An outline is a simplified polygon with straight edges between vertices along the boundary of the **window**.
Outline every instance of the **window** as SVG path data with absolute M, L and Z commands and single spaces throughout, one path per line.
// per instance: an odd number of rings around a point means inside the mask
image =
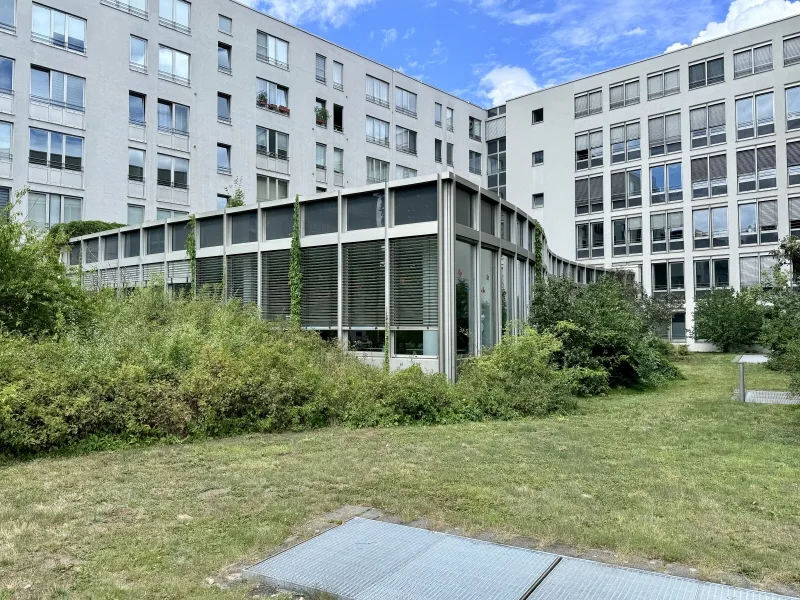
M 487 156 L 488 188 L 496 192 L 501 198 L 505 198 L 506 190 L 506 138 L 504 137 L 487 142 Z
M 675 202 L 682 201 L 683 197 L 682 190 L 682 166 L 680 162 L 650 167 L 650 174 L 651 184 L 650 188 L 651 194 L 650 201 L 651 205 L 661 204 L 665 202 Z
M 289 70 L 288 55 L 289 43 L 266 33 L 259 31 L 257 33 L 257 59 L 261 60 L 267 63 L 285 70 Z
M 790 131 L 800 129 L 800 86 L 795 86 L 786 89 L 786 105 L 787 131 Z
M 398 164 L 396 167 L 396 174 L 395 178 L 398 179 L 412 178 L 417 176 L 417 170 L 408 167 L 402 166 Z
M 436 139 L 435 140 L 435 162 L 441 163 L 442 161 L 442 140 Z
M 0 0 L 0 30 L 2 30 L 13 33 L 16 31 L 15 22 L 16 24 L 15 13 L 15 0 Z
M 280 112 L 287 115 L 289 114 L 288 105 L 289 88 L 261 78 L 257 78 L 257 89 L 256 104 L 258 107 Z
M 656 117 L 651 117 L 648 121 L 650 154 L 651 157 L 661 155 L 666 153 L 679 152 L 681 149 L 681 133 L 680 112 Z
M 574 115 L 576 119 L 603 112 L 602 111 L 602 91 L 600 90 L 575 95 L 574 100 Z
M 724 61 L 723 57 L 713 58 L 689 65 L 689 90 L 724 82 Z
M 442 127 L 442 105 L 439 103 L 435 103 L 434 118 L 434 122 L 435 126 Z
M 326 83 L 326 57 L 318 54 L 316 54 L 315 67 L 315 76 L 317 81 L 324 84 Z
M 740 257 L 740 288 L 743 289 L 749 287 L 769 284 L 771 281 L 771 273 L 776 263 L 776 259 L 771 255 Z
M 335 185 L 343 186 L 344 158 L 344 153 L 343 149 L 334 148 L 334 161 L 333 165 L 335 177 Z
M 512 231 L 511 224 L 513 217 L 513 213 L 501 207 L 500 216 L 501 216 L 500 223 L 500 235 L 501 239 L 511 242 L 512 240 Z
M 532 110 L 532 124 L 542 123 L 544 119 L 544 112 L 542 108 Z
M 218 30 L 223 33 L 230 35 L 232 35 L 232 19 L 223 15 L 218 15 L 219 20 L 218 21 Z
M 257 126 L 257 153 L 277 158 L 288 159 L 288 151 L 289 135 L 278 131 Z
M 652 290 L 654 294 L 675 293 L 682 295 L 685 289 L 684 272 L 684 262 L 652 263 Z
M 647 80 L 648 90 L 648 100 L 654 100 L 666 96 L 679 93 L 680 89 L 679 69 L 677 68 L 649 75 Z
M 536 166 L 543 163 L 544 161 L 544 152 L 545 151 L 541 150 L 540 151 L 536 151 L 532 153 L 532 166 Z
M 769 135 L 775 133 L 773 92 L 769 92 L 736 99 L 736 109 L 737 141 L 759 136 Z
M 367 116 L 366 119 L 366 141 L 383 146 L 389 147 L 389 123 L 387 122 L 373 117 Z
M 190 85 L 190 55 L 180 51 L 164 46 L 159 45 L 159 77 L 179 84 L 186 85 Z
M 763 201 L 743 204 L 739 204 L 739 223 L 740 245 L 766 244 L 778 242 L 778 223 L 777 200 Z
M 257 198 L 258 202 L 262 202 L 287 199 L 289 197 L 288 188 L 288 181 L 269 176 L 257 175 Z
M 695 261 L 695 290 L 696 296 L 700 297 L 712 289 L 729 288 L 729 258 L 720 258 L 718 259 L 708 259 Z
M 188 212 L 162 208 L 157 208 L 156 213 L 156 220 L 162 221 L 174 218 L 188 216 Z M 174 249 L 180 250 L 184 249 L 185 245 L 181 245 Z M 179 226 L 183 227 L 184 223 Z
M 691 149 L 699 148 L 726 142 L 726 136 L 725 127 L 726 123 L 725 116 L 725 102 L 718 102 L 704 106 L 697 107 L 690 110 Z
M 641 157 L 640 134 L 640 125 L 639 121 L 615 125 L 610 128 L 611 160 L 612 164 L 633 160 L 637 160 Z
M 182 0 L 159 0 L 159 24 L 176 30 L 186 34 L 191 34 L 190 23 L 190 4 Z
M 603 175 L 595 175 L 597 176 L 575 179 L 575 193 L 576 215 L 581 215 L 603 211 Z
M 416 118 L 417 116 L 417 95 L 414 93 L 397 87 L 396 92 L 395 107 L 397 112 Z
M 9 95 L 13 94 L 13 84 L 14 60 L 10 58 L 0 56 L 0 94 L 5 95 Z
M 162 226 L 145 229 L 145 255 L 162 254 L 165 250 L 165 228 Z
M 455 220 L 457 224 L 463 225 L 469 228 L 474 228 L 474 212 L 473 193 L 457 185 L 455 194 L 456 200 Z
M 141 254 L 141 234 L 140 230 L 132 230 L 134 231 L 129 231 L 122 234 L 123 248 L 123 254 L 124 258 L 130 258 L 139 257 Z M 129 212 L 132 207 L 129 204 Z M 140 224 L 141 220 L 139 223 L 129 223 L 132 224 Z M 143 207 L 135 207 L 139 208 L 143 209 Z
M 454 166 L 454 145 L 451 143 L 447 143 L 446 149 L 447 155 L 447 164 L 450 166 Z
M 334 103 L 333 108 L 333 130 L 338 133 L 343 133 L 343 106 Z
M 227 124 L 231 124 L 231 96 L 220 92 L 218 93 L 217 110 L 218 121 Z
M 140 205 L 127 204 L 127 225 L 138 225 L 144 222 L 144 207 Z M 127 257 L 127 251 L 126 254 Z
M 602 129 L 594 131 L 577 134 L 575 137 L 576 170 L 582 170 L 603 165 L 603 142 Z
M 367 101 L 389 108 L 389 84 L 386 82 L 368 75 L 366 77 L 366 97 Z
M 333 61 L 333 86 L 335 90 L 343 91 L 343 64 L 339 62 Z
M 368 184 L 388 181 L 389 167 L 389 163 L 372 157 L 366 157 L 367 181 Z
M 634 217 L 616 219 L 612 221 L 613 246 L 613 256 L 619 256 L 641 254 L 643 249 L 642 240 L 642 216 L 636 216 Z
M 693 223 L 694 249 L 722 248 L 729 246 L 728 221 L 728 210 L 726 206 L 698 209 L 693 211 Z
M 495 235 L 495 205 L 487 200 L 481 198 L 480 209 L 480 231 L 489 235 Z
M 0 121 L 0 160 L 5 161 L 10 160 L 12 155 L 11 150 L 11 146 L 13 127 L 12 123 Z
M 224 221 L 222 216 L 201 219 L 197 221 L 197 227 L 199 234 L 199 248 L 205 248 L 222 246 L 224 243 Z
M 236 244 L 258 242 L 258 215 L 256 211 L 247 211 L 245 212 L 234 213 L 229 216 L 230 221 L 231 237 L 230 244 Z
M 129 168 L 128 177 L 129 181 L 140 182 L 144 182 L 145 151 L 140 149 L 129 148 Z
M 532 208 L 540 208 L 544 206 L 544 193 L 537 193 L 532 195 Z
M 317 143 L 316 146 L 315 164 L 317 169 L 326 170 L 327 165 L 326 152 L 326 145 L 324 144 Z
M 692 198 L 697 199 L 727 194 L 727 159 L 726 154 L 717 154 L 719 155 L 705 156 L 692 159 L 691 164 Z
M 385 221 L 385 208 L 384 195 L 383 190 L 345 197 L 346 206 L 347 226 L 347 231 L 384 227 Z
M 446 109 L 446 120 L 445 124 L 447 130 L 453 132 L 454 130 L 454 110 L 448 106 Z
M 776 187 L 776 149 L 774 145 L 742 150 L 737 151 L 737 180 L 739 193 L 774 188 Z
M 672 251 L 680 251 L 684 249 L 683 211 L 673 211 L 664 213 L 651 213 L 650 217 L 651 225 L 651 249 L 653 253 Z
M 481 164 L 481 154 L 477 152 L 470 150 L 469 153 L 469 170 L 471 173 L 480 175 L 482 171 Z
M 469 137 L 474 140 L 480 142 L 482 138 L 481 135 L 481 122 L 480 120 L 470 116 L 469 119 Z
M 179 104 L 159 99 L 157 107 L 158 119 L 158 130 L 168 133 L 176 133 L 182 135 L 189 135 L 189 129 L 188 125 L 189 115 L 189 107 Z
M 218 71 L 229 75 L 232 73 L 231 50 L 231 46 L 220 42 L 218 45 Z
M 401 187 L 394 190 L 394 225 L 403 225 L 422 222 L 437 221 L 437 187 L 434 183 L 422 185 Z
M 144 73 L 147 73 L 147 40 L 145 39 L 134 36 L 130 36 L 130 48 L 129 65 L 130 69 Z
M 31 66 L 31 99 L 36 102 L 43 102 L 58 107 L 81 112 L 85 111 L 85 79 L 57 71 L 35 66 Z
M 582 223 L 576 226 L 576 238 L 577 248 L 576 255 L 578 259 L 601 258 L 604 256 L 604 224 L 602 221 Z
M 800 141 L 796 141 L 792 142 L 787 142 L 787 154 L 788 176 L 788 185 L 792 186 L 800 184 Z
M 800 63 L 800 36 L 794 36 L 783 40 L 783 46 L 784 66 L 788 66 Z
M 641 168 L 611 173 L 611 196 L 612 210 L 640 207 L 642 203 L 641 180 Z
M 118 235 L 114 234 L 102 237 L 103 255 L 103 260 L 108 261 L 113 260 L 117 260 L 119 255 L 119 242 Z
M 230 146 L 222 144 L 217 144 L 217 172 L 226 175 L 231 175 L 230 154 L 231 149 Z
M 129 122 L 133 124 L 144 126 L 145 124 L 145 96 L 134 92 L 129 92 Z
M 28 219 L 40 227 L 45 228 L 61 223 L 66 223 L 82 219 L 82 198 L 35 192 L 28 192 Z
M 316 98 L 315 103 L 315 112 L 316 120 L 315 118 L 316 125 L 320 127 L 327 128 L 328 119 L 329 119 L 327 112 L 326 105 L 326 101 L 320 98 Z
M 83 148 L 84 138 L 68 135 L 62 133 L 34 128 L 30 128 L 30 140 L 29 163 L 36 165 L 47 166 L 52 169 L 63 169 L 75 171 L 81 171 L 83 167 Z
M 417 133 L 413 131 L 400 126 L 396 126 L 396 149 L 401 152 L 414 155 L 417 155 Z
M 771 42 L 763 45 L 738 51 L 734 53 L 734 78 L 739 78 L 771 70 L 773 69 L 772 48 Z
M 79 53 L 85 54 L 86 20 L 66 13 L 37 4 L 32 5 L 32 31 L 31 36 L 32 40 Z
M 157 182 L 159 186 L 169 187 L 173 187 L 181 189 L 188 189 L 188 180 L 189 160 L 162 154 L 158 154 L 158 159 Z
M 789 198 L 789 226 L 791 237 L 800 238 L 800 198 Z M 795 275 L 800 275 L 796 272 Z
M 634 104 L 638 104 L 640 99 L 639 84 L 639 78 L 631 81 L 610 86 L 609 93 L 610 108 L 611 110 Z

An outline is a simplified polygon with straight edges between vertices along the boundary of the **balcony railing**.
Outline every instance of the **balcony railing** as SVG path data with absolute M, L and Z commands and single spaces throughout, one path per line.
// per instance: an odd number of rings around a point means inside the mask
M 453 167 L 454 165 L 454 161 L 452 159 L 448 159 L 447 161 L 447 165 Z
M 316 75 L 316 81 L 323 84 L 326 84 L 326 79 L 325 75 L 322 75 L 318 73 Z
M 181 24 L 165 18 L 159 16 L 159 24 L 185 34 L 187 35 L 191 35 L 191 29 L 189 26 Z
M 130 70 L 145 74 L 147 74 L 147 66 L 131 61 L 129 61 L 129 66 Z
M 186 86 L 190 86 L 190 79 L 167 72 L 159 70 L 158 74 L 159 78 L 176 83 L 182 85 Z
M 333 130 L 338 133 L 343 133 L 343 127 L 340 123 L 339 125 L 335 124 L 333 126 Z
M 334 185 L 336 186 L 343 187 L 344 182 L 343 177 L 344 176 L 343 171 L 338 170 L 334 169 Z
M 30 98 L 30 114 L 31 118 L 48 122 L 82 129 L 84 125 L 85 110 L 84 107 L 46 98 L 31 95 Z
M 157 200 L 163 202 L 167 202 L 175 204 L 189 205 L 189 186 L 185 183 L 159 179 L 157 183 Z
M 389 140 L 386 138 L 377 138 L 370 136 L 366 136 L 366 141 L 375 144 L 380 145 L 386 147 L 390 147 Z
M 159 125 L 158 127 L 157 144 L 159 146 L 165 147 L 186 152 L 189 152 L 189 132 L 187 131 Z
M 390 105 L 388 101 L 379 98 L 368 94 L 366 96 L 366 100 L 375 104 L 382 106 L 386 108 L 390 108 Z
M 470 139 L 480 142 L 482 141 L 482 136 L 478 133 L 470 132 L 469 135 Z
M 378 178 L 370 176 L 367 176 L 366 180 L 367 184 L 370 184 L 383 183 L 387 181 L 387 178 Z
M 322 165 L 316 165 L 316 182 L 321 183 L 327 183 L 327 171 L 326 166 Z
M 435 124 L 436 127 L 442 127 L 442 121 L 440 120 L 435 120 L 434 124 Z
M 289 174 L 289 158 L 288 154 L 272 152 L 268 151 L 266 146 L 256 144 L 256 150 L 257 154 L 256 159 L 256 166 L 257 168 L 287 175 Z
M 146 19 L 148 18 L 148 11 L 132 6 L 128 3 L 120 0 L 100 0 L 101 4 L 111 7 L 141 18 Z
M 343 91 L 343 84 L 339 82 L 335 82 L 334 80 L 333 84 L 333 88 L 339 91 Z
M 146 141 L 146 123 L 143 121 L 133 120 L 129 120 L 129 139 L 135 141 L 143 143 Z
M 227 66 L 222 64 L 218 64 L 218 71 L 225 74 L 230 75 L 232 74 L 232 70 L 230 66 Z
M 13 24 L 2 22 L 0 20 L 0 31 L 2 31 L 8 33 L 15 34 L 16 32 L 16 28 Z
M 79 40 L 79 41 L 74 42 L 60 38 L 56 38 L 32 32 L 31 37 L 32 41 L 41 43 L 82 54 L 86 54 L 86 47 L 85 42 Z
M 469 171 L 474 174 L 480 175 L 481 173 L 481 168 L 480 166 L 476 166 L 470 165 L 469 167 Z
M 416 119 L 417 118 L 417 114 L 416 112 L 406 108 L 399 106 L 396 105 L 396 110 L 397 112 Z
M 397 144 L 396 147 L 397 151 L 416 156 L 417 154 L 417 149 L 415 145 L 405 144 Z
M 11 152 L 4 151 L 0 151 L 0 178 L 11 178 L 12 172 L 13 160 L 13 156 Z
M 447 131 L 454 132 L 454 128 L 452 120 L 448 120 L 446 124 L 446 127 Z
M 78 189 L 83 189 L 83 173 L 82 158 L 80 163 L 70 163 L 62 161 L 51 161 L 34 157 L 29 157 L 29 165 L 28 180 L 33 183 L 41 183 Z
M 220 174 L 227 175 L 231 175 L 231 168 L 229 167 L 218 165 L 217 168 L 217 172 Z
M 280 104 L 270 103 L 268 100 L 260 98 L 257 95 L 256 101 L 256 105 L 258 108 L 280 114 L 287 117 L 290 115 L 290 109 L 286 106 L 278 105 Z
M 229 125 L 231 125 L 232 121 L 231 122 L 231 117 L 229 116 L 218 115 L 218 122 Z
M 262 46 L 258 46 L 257 51 L 257 59 L 268 64 L 275 66 L 284 70 L 289 70 L 289 64 L 278 60 L 273 57 L 268 56 L 266 49 Z

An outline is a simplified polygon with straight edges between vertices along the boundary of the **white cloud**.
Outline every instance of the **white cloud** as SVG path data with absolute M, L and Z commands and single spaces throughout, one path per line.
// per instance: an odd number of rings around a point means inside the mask
M 374 4 L 375 0 L 238 0 L 244 3 L 281 20 L 294 24 L 299 24 L 313 22 L 317 23 L 324 27 L 328 26 L 339 27 L 346 23 L 355 11 Z
M 390 45 L 396 41 L 397 37 L 397 32 L 396 28 L 391 28 L 387 30 L 382 30 L 383 36 L 382 49 Z
M 674 51 L 689 47 L 688 44 L 680 43 L 681 42 L 676 42 L 666 48 L 665 53 L 673 52 Z
M 638 26 L 634 28 L 624 32 L 625 37 L 626 36 L 635 36 L 642 35 L 646 34 L 646 30 Z
M 532 75 L 524 67 L 508 65 L 494 67 L 482 77 L 479 83 L 479 94 L 482 98 L 490 101 L 493 106 L 503 104 L 509 99 L 540 89 Z
M 403 37 L 403 39 L 408 39 L 414 35 L 416 30 L 415 31 L 415 27 L 410 27 L 412 28 L 407 29 Z
M 789 0 L 733 0 L 729 7 L 725 20 L 721 22 L 710 21 L 703 30 L 691 41 L 695 44 L 794 15 L 800 14 L 800 0 L 793 2 Z M 667 48 L 667 52 L 687 46 L 676 43 Z

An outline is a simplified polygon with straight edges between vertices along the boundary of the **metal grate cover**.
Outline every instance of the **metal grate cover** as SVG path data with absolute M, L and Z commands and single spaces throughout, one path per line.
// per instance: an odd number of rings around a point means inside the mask
M 791 405 L 800 404 L 800 397 L 794 396 L 787 392 L 771 391 L 748 391 L 746 394 L 746 402 L 749 403 L 774 404 L 789 404 Z

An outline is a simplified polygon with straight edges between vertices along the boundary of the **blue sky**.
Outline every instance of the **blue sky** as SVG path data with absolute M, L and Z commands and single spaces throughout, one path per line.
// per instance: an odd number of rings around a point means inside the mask
M 800 14 L 800 0 L 793 2 L 785 0 L 606 0 L 600 4 L 561 0 L 239 0 L 357 52 L 463 98 L 488 107 L 524 93 L 620 65 L 795 14 Z

